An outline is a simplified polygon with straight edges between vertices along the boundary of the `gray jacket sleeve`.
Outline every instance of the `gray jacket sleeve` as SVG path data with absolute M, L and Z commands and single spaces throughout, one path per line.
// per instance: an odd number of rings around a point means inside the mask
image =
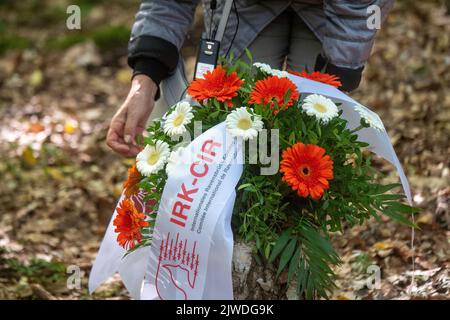
M 173 72 L 177 65 L 179 57 L 179 51 L 190 28 L 194 18 L 195 9 L 199 0 L 143 0 L 136 16 L 132 31 L 128 48 L 128 63 L 134 70 L 134 75 L 139 74 L 145 74 L 152 78 L 157 84 Z
M 320 55 L 317 59 L 315 69 L 320 70 L 325 69 L 326 72 L 337 75 L 341 78 L 342 85 L 341 89 L 345 91 L 351 91 L 357 88 L 361 80 L 364 65 L 369 58 L 373 46 L 375 35 L 378 29 L 374 27 L 373 23 L 377 18 L 381 25 L 385 19 L 389 11 L 393 6 L 394 0 L 363 0 L 359 1 L 341 0 L 324 0 L 325 24 L 325 29 L 322 43 L 324 56 Z M 373 14 L 377 14 L 380 16 L 374 18 Z
M 363 0 L 359 1 L 343 0 L 325 0 L 324 4 L 325 18 L 326 16 L 325 29 L 323 43 L 323 50 L 325 55 L 334 66 L 355 69 L 362 67 L 369 58 L 377 29 L 368 24 L 368 19 L 372 16 L 374 11 L 367 11 L 370 6 L 377 6 L 380 10 L 380 22 L 384 21 L 389 11 L 393 6 L 394 0 Z

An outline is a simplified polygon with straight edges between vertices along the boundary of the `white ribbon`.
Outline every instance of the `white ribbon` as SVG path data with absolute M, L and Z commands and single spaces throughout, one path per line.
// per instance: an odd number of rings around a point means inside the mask
M 233 299 L 231 268 L 233 245 L 233 235 L 231 229 L 231 219 L 235 198 L 235 187 L 242 173 L 242 146 L 240 141 L 227 135 L 224 122 L 210 129 L 195 139 L 184 151 L 184 161 L 178 164 L 172 175 L 167 180 L 160 203 L 151 248 L 139 249 L 122 259 L 126 251 L 117 244 L 116 237 L 112 223 L 117 213 L 113 214 L 89 278 L 89 289 L 91 293 L 117 270 L 133 298 L 150 299 Z
M 142 285 L 142 279 L 144 278 L 146 261 L 146 257 L 148 257 L 149 248 L 142 248 L 126 255 L 127 251 L 117 243 L 117 235 L 114 231 L 113 221 L 117 215 L 116 207 L 107 229 L 91 271 L 88 284 L 90 293 L 94 292 L 100 285 L 118 271 L 124 283 L 132 298 L 139 299 Z M 148 212 L 151 210 L 142 204 L 142 193 L 137 196 L 133 196 L 131 199 L 142 212 Z M 124 196 L 122 195 L 117 203 L 120 203 Z
M 227 136 L 224 122 L 210 129 L 194 140 L 184 152 L 183 158 L 192 160 L 177 164 L 174 174 L 169 177 L 165 185 L 158 212 L 144 284 L 142 299 L 233 299 L 231 281 L 231 261 L 233 242 L 230 221 L 234 203 L 236 185 L 242 173 L 242 142 Z
M 136 299 L 233 299 L 231 272 L 233 240 L 230 224 L 235 198 L 235 187 L 242 173 L 242 161 L 241 142 L 227 136 L 224 122 L 220 123 L 195 139 L 184 152 L 184 158 L 193 160 L 179 163 L 174 173 L 167 180 L 160 203 L 151 247 L 139 249 L 124 257 L 126 251 L 118 245 L 112 223 L 117 213 L 114 213 L 103 240 L 89 278 L 89 289 L 91 293 L 105 280 L 118 271 L 131 296 Z M 354 107 L 360 104 L 334 87 L 292 75 L 289 78 L 295 83 L 301 93 L 314 93 L 323 95 L 342 103 L 340 107 L 343 111 L 342 117 L 347 120 L 349 129 L 356 128 L 360 123 L 360 116 Z M 411 195 L 408 182 L 392 145 L 386 132 L 369 127 L 358 131 L 359 140 L 368 143 L 371 150 L 394 165 L 399 175 L 407 199 L 411 204 Z M 366 108 L 368 112 L 378 120 L 379 116 Z M 209 172 L 201 175 L 206 165 Z

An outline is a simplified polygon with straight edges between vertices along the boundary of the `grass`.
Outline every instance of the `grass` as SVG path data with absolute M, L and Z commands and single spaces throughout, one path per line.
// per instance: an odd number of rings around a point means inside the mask
M 0 277 L 12 279 L 19 281 L 22 277 L 26 277 L 29 282 L 38 283 L 43 285 L 54 284 L 64 284 L 67 278 L 66 267 L 63 263 L 56 261 L 50 261 L 50 262 L 40 259 L 33 259 L 28 263 L 22 262 L 15 258 L 5 258 L 1 256 L 5 253 L 7 253 L 7 249 L 3 247 L 0 247 Z

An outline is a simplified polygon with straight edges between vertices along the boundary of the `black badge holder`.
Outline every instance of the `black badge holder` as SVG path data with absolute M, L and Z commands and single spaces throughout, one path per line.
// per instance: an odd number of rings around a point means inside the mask
M 183 59 L 179 59 L 178 64 L 171 76 L 163 80 L 160 85 L 162 93 L 162 95 L 168 106 L 174 105 L 184 98 L 189 83 L 185 76 Z M 233 0 L 225 0 L 223 12 L 216 32 L 213 40 L 204 40 L 220 44 L 224 33 L 233 2 Z M 197 72 L 197 66 L 199 62 L 209 65 L 209 70 L 213 70 L 217 64 L 219 45 L 215 49 L 217 53 L 216 55 L 206 53 L 198 54 L 202 58 L 197 60 L 194 76 Z M 208 50 L 208 46 L 205 47 L 201 44 L 198 49 L 205 48 Z M 210 56 L 215 57 L 213 60 L 210 60 Z
M 211 39 L 212 33 L 211 31 L 208 39 L 202 38 L 200 42 L 197 58 L 194 75 L 194 79 L 199 78 L 203 78 L 204 73 L 211 71 L 216 67 L 219 55 L 220 47 L 220 43 L 223 37 L 226 26 L 230 13 L 233 1 L 234 0 L 225 0 L 225 2 L 220 21 L 216 33 L 215 31 L 214 39 Z M 212 1 L 211 6 L 211 15 L 213 15 L 213 10 L 215 9 L 216 1 Z M 210 28 L 212 28 L 212 24 L 211 22 Z

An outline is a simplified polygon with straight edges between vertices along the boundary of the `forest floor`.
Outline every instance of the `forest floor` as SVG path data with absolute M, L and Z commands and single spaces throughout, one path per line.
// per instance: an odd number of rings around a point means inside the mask
M 10 1 L 0 4 L 0 178 L 0 299 L 128 299 L 127 292 L 116 276 L 90 297 L 87 290 L 88 275 L 110 216 L 118 199 L 130 160 L 122 158 L 111 152 L 104 142 L 110 118 L 123 100 L 129 87 L 130 71 L 126 64 L 126 44 L 138 1 L 82 1 L 82 31 L 68 31 L 65 27 L 65 0 L 58 0 L 37 10 L 37 1 Z M 333 241 L 343 259 L 343 265 L 337 269 L 337 286 L 332 299 L 450 299 L 450 215 L 449 211 L 450 193 L 449 151 L 450 119 L 450 18 L 448 1 L 426 1 L 399 1 L 377 39 L 373 54 L 365 71 L 362 85 L 352 96 L 378 113 L 383 120 L 410 182 L 415 205 L 423 209 L 415 218 L 420 229 L 415 230 L 414 251 L 411 246 L 411 229 L 385 219 L 381 222 L 371 221 L 335 236 Z M 66 283 L 71 271 L 70 265 L 81 269 L 81 287 L 68 289 Z M 381 286 L 376 288 L 366 285 L 373 269 L 372 265 L 381 269 Z M 187 40 L 185 51 L 190 69 L 194 58 L 196 34 Z M 380 161 L 379 165 L 389 181 L 396 181 L 397 177 L 389 164 Z M 416 281 L 415 286 L 410 287 L 413 274 Z M 412 257 L 416 264 L 412 272 Z

